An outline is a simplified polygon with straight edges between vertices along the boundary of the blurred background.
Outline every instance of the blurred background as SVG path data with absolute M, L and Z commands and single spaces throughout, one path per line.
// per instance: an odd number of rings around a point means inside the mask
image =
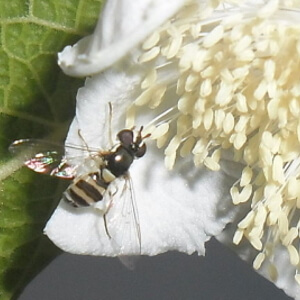
M 58 257 L 36 277 L 24 291 L 18 300 L 33 300 L 37 299 L 50 300 L 141 300 L 194 300 L 198 299 L 205 300 L 292 300 L 290 298 L 268 281 L 254 272 L 250 266 L 238 258 L 232 251 L 213 239 L 207 245 L 207 252 L 205 257 L 200 257 L 194 254 L 190 256 L 184 254 L 172 252 L 153 257 L 141 257 L 137 263 L 135 270 L 131 271 L 122 265 L 118 259 L 114 258 L 93 257 L 64 254 Z

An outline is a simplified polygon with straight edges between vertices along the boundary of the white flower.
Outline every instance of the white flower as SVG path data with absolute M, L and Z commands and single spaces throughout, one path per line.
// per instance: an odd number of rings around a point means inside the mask
M 69 131 L 67 143 L 109 149 L 108 102 L 113 106 L 112 127 L 114 134 L 126 127 L 145 125 L 145 132 L 151 132 L 146 156 L 135 162 L 130 171 L 134 186 L 141 231 L 141 254 L 153 255 L 170 250 L 204 254 L 204 244 L 212 235 L 229 244 L 245 259 L 251 261 L 257 270 L 296 299 L 300 299 L 299 250 L 299 236 L 300 178 L 299 174 L 300 122 L 299 64 L 300 44 L 299 5 L 297 1 L 241 1 L 237 4 L 233 1 L 193 1 L 142 1 L 137 6 L 135 1 L 108 1 L 94 34 L 72 47 L 67 47 L 59 56 L 59 63 L 66 73 L 74 75 L 93 75 L 78 92 L 76 116 Z M 102 215 L 94 207 L 78 210 L 61 203 L 48 223 L 45 232 L 61 248 L 71 253 L 115 256 L 137 254 L 137 249 L 133 250 L 130 235 L 121 215 L 123 199 L 114 199 L 113 217 L 115 226 L 120 226 L 111 240 L 105 232 Z M 231 224 L 222 232 L 227 223 Z M 84 141 L 78 134 L 78 128 Z
M 153 0 L 133 1 L 124 1 L 112 0 L 107 2 L 104 10 L 100 18 L 94 34 L 81 40 L 75 45 L 66 47 L 63 52 L 58 55 L 58 62 L 65 73 L 74 76 L 87 76 L 98 73 L 116 62 L 141 42 L 148 35 L 166 20 L 174 15 L 180 8 L 184 4 L 185 0 L 168 1 Z
M 200 254 L 204 254 L 204 243 L 212 236 L 219 234 L 232 217 L 233 213 L 230 209 L 225 213 L 227 206 L 231 204 L 229 189 L 234 180 L 223 171 L 217 173 L 194 167 L 190 158 L 178 164 L 173 172 L 168 171 L 164 165 L 163 153 L 157 150 L 153 142 L 147 141 L 148 150 L 145 156 L 132 164 L 130 171 L 139 215 L 141 234 L 141 254 L 152 255 L 171 250 L 176 250 L 188 253 L 192 253 L 196 251 Z M 125 127 L 127 110 L 137 97 L 140 89 L 141 82 L 149 70 L 142 64 L 136 62 L 142 51 L 134 47 L 127 57 L 103 72 L 87 79 L 85 87 L 78 90 L 76 116 L 71 126 L 66 143 L 73 145 L 87 145 L 92 148 L 109 149 L 109 124 L 108 102 L 112 104 L 113 108 L 112 121 L 112 130 L 114 136 Z M 59 247 L 70 253 L 117 256 L 132 254 L 139 254 L 139 248 L 132 248 L 131 238 L 127 236 L 121 241 L 111 233 L 113 226 L 119 226 L 119 231 L 126 236 L 126 230 L 122 229 L 124 219 L 121 215 L 123 198 L 117 200 L 114 199 L 114 225 L 107 224 L 113 241 L 109 238 L 105 232 L 103 216 L 95 208 L 79 209 L 71 207 L 65 203 L 61 203 L 48 223 L 45 232 Z M 81 70 L 90 69 L 92 65 L 97 66 L 97 72 L 107 67 L 106 57 L 98 62 L 103 53 L 110 53 L 112 63 L 120 58 L 113 55 L 114 39 L 110 42 L 106 46 L 111 50 L 97 48 L 92 56 L 85 57 L 81 64 L 82 53 L 77 56 L 78 45 L 67 49 L 60 55 L 60 65 L 68 65 L 64 61 L 69 59 L 70 51 L 75 53 L 75 60 L 74 65 L 68 64 L 75 74 L 82 74 Z M 151 1 L 145 6 L 161 12 L 151 14 L 153 21 L 149 22 L 149 29 L 144 23 L 144 17 L 140 17 L 140 11 L 130 10 L 130 16 L 137 16 L 134 28 L 143 28 L 143 36 L 138 35 L 140 40 L 145 39 L 154 24 L 160 24 L 170 17 L 170 12 L 175 13 L 175 8 L 180 9 L 181 1 L 171 3 L 169 7 L 163 7 L 155 1 Z M 129 32 L 119 24 L 127 24 L 128 13 L 121 14 L 119 8 L 136 7 L 125 1 L 119 6 L 108 1 L 101 20 L 105 20 L 112 15 L 120 15 L 118 26 L 105 21 L 103 27 L 98 25 L 94 35 L 88 39 L 97 39 L 108 32 L 114 32 L 114 37 L 123 37 L 117 30 Z M 134 122 L 137 127 L 147 124 L 153 118 L 150 114 Z M 123 56 L 127 54 L 128 46 L 124 37 Z M 68 155 L 73 156 L 72 149 L 68 149 Z M 115 33 L 111 26 L 118 28 Z M 159 10 L 163 8 L 164 14 Z M 109 211 L 108 217 L 113 213 Z M 77 130 L 80 129 L 80 137 Z M 91 73 L 96 72 L 93 68 Z

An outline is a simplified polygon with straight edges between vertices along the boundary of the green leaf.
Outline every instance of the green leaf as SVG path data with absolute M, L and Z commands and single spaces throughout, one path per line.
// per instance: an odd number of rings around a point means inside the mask
M 61 252 L 43 234 L 43 228 L 58 202 L 66 183 L 45 175 L 40 175 L 22 167 L 23 160 L 22 156 L 12 157 L 7 150 L 11 142 L 19 138 L 65 137 L 68 125 L 74 115 L 76 91 L 83 81 L 66 77 L 57 66 L 56 59 L 57 52 L 63 49 L 65 45 L 74 43 L 83 36 L 92 32 L 97 20 L 102 0 L 14 0 L 0 2 L 0 185 L 0 299 L 16 299 L 26 284 L 52 259 Z

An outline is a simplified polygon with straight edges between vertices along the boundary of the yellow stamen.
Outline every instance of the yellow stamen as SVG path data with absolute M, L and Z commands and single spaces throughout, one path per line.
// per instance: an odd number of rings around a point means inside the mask
M 205 9 L 194 5 L 188 6 L 170 21 L 153 34 L 143 45 L 140 63 L 145 63 L 151 69 L 141 84 L 141 93 L 134 103 L 128 114 L 129 123 L 133 123 L 135 113 L 142 109 L 144 114 L 147 110 L 158 115 L 152 123 L 152 139 L 156 140 L 158 147 L 165 147 L 165 163 L 168 169 L 172 169 L 178 156 L 185 157 L 192 154 L 195 166 L 204 166 L 215 171 L 220 169 L 219 159 L 223 150 L 231 149 L 237 162 L 245 164 L 240 180 L 233 185 L 230 192 L 235 206 L 249 202 L 250 212 L 239 223 L 233 239 L 234 244 L 238 245 L 244 237 L 259 252 L 253 263 L 255 269 L 259 269 L 265 261 L 269 262 L 269 276 L 275 280 L 279 274 L 273 260 L 275 248 L 281 244 L 289 255 L 291 265 L 295 267 L 295 281 L 300 282 L 298 271 L 299 265 L 300 159 L 300 88 L 299 80 L 300 60 L 300 25 L 289 22 L 283 2 L 271 0 L 264 6 L 251 12 L 241 9 L 234 10 L 228 17 L 213 13 L 214 6 L 209 1 Z M 287 8 L 291 10 L 296 3 L 290 2 Z

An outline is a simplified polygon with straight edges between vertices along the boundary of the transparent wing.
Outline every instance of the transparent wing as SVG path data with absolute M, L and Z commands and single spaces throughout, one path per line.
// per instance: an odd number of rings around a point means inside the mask
M 140 257 L 138 256 L 120 256 L 118 257 L 121 262 L 124 266 L 130 270 L 134 270 Z
M 21 155 L 24 160 L 24 164 L 29 168 L 36 172 L 67 179 L 73 179 L 76 175 L 76 167 L 80 161 L 82 162 L 89 156 L 91 156 L 94 151 L 88 150 L 83 147 L 74 145 L 64 145 L 37 139 L 20 139 L 22 140 L 17 140 L 10 145 L 9 150 L 15 155 Z M 64 154 L 66 148 L 72 148 L 72 150 L 78 151 L 78 155 L 66 158 Z M 76 164 L 71 162 L 76 161 Z
M 135 200 L 133 186 L 129 174 L 114 180 L 109 186 L 109 188 L 106 193 L 107 201 L 110 201 L 106 214 L 105 214 L 107 230 L 110 237 L 112 245 L 116 250 L 122 263 L 132 270 L 135 258 L 130 259 L 130 256 L 135 255 L 141 255 L 141 233 L 137 205 Z

